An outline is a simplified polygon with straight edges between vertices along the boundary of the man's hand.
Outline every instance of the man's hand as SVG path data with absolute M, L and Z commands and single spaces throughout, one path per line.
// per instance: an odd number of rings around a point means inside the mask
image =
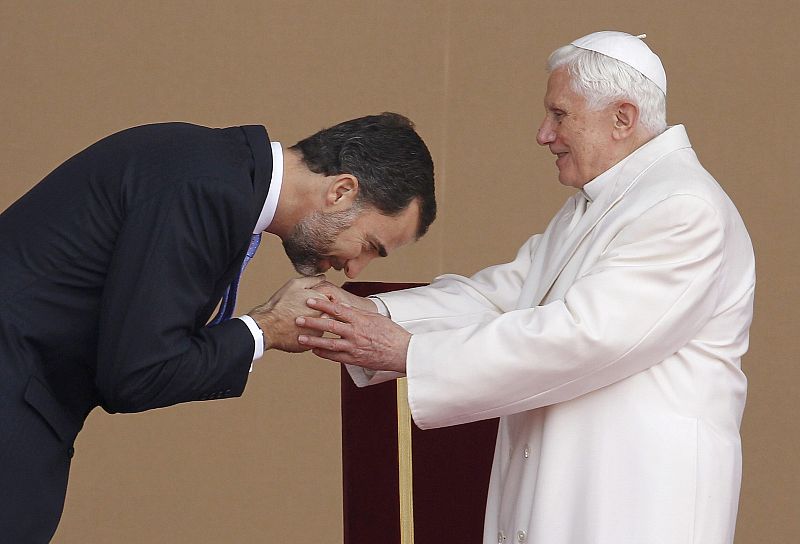
M 313 287 L 325 281 L 325 276 L 316 276 L 293 279 L 289 281 L 265 303 L 255 308 L 248 313 L 258 324 L 264 335 L 264 350 L 275 349 L 290 352 L 297 352 L 308 351 L 309 347 L 298 344 L 297 338 L 300 333 L 309 336 L 323 334 L 313 329 L 299 329 L 295 323 L 295 318 L 302 316 L 319 317 L 321 312 L 308 306 L 306 302 L 310 296 L 328 301 L 323 294 L 313 291 Z
M 324 281 L 314 286 L 314 290 L 327 296 L 330 301 L 334 303 L 339 303 L 369 312 L 375 312 L 377 309 L 375 302 L 368 298 L 358 296 L 348 292 L 341 288 L 327 281 Z
M 309 307 L 325 314 L 330 318 L 298 317 L 295 322 L 300 326 L 319 334 L 313 335 L 301 334 L 298 339 L 300 345 L 313 349 L 313 354 L 333 361 L 354 365 L 373 370 L 386 370 L 404 373 L 406 369 L 406 357 L 411 334 L 389 319 L 378 314 L 327 300 L 310 298 L 306 301 Z M 335 334 L 338 338 L 321 337 L 326 331 Z

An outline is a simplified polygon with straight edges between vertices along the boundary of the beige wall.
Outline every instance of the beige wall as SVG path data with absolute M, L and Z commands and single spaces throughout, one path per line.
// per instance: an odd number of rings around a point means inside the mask
M 61 161 L 107 133 L 132 125 L 178 119 L 214 126 L 264 122 L 274 138 L 288 143 L 345 118 L 387 110 L 403 112 L 416 121 L 435 158 L 441 215 L 424 241 L 365 271 L 362 280 L 425 280 L 444 271 L 467 273 L 510 258 L 529 234 L 541 230 L 569 192 L 557 184 L 551 155 L 535 145 L 535 129 L 541 116 L 545 54 L 569 40 L 595 30 L 616 29 L 649 34 L 648 43 L 661 55 L 670 79 L 669 122 L 685 124 L 702 161 L 730 193 L 747 222 L 756 247 L 760 276 L 750 350 L 744 361 L 751 388 L 743 426 L 745 469 L 737 544 L 795 542 L 800 530 L 800 470 L 797 414 L 800 408 L 797 326 L 797 214 L 789 206 L 798 202 L 796 127 L 800 124 L 796 35 L 800 10 L 795 3 L 758 1 L 650 2 L 620 0 L 569 2 L 423 0 L 387 1 L 40 1 L 0 0 L 0 112 L 0 210 L 7 206 Z M 242 399 L 185 405 L 138 415 L 109 415 L 95 410 L 78 440 L 64 517 L 54 542 L 316 542 L 341 542 L 340 452 L 337 367 L 309 356 L 269 355 L 258 363 Z M 273 239 L 259 253 L 247 275 L 239 307 L 248 309 L 273 292 L 293 273 Z

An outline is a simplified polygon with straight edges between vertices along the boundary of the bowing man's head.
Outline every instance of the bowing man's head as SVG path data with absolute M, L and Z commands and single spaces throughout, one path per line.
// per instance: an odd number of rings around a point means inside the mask
M 425 234 L 436 216 L 433 163 L 429 151 L 410 120 L 396 113 L 384 113 L 350 120 L 322 130 L 292 146 L 288 154 L 296 160 L 295 179 L 305 179 L 305 183 L 297 183 L 303 190 L 298 199 L 304 209 L 282 237 L 285 250 L 296 269 L 304 275 L 318 274 L 332 268 L 343 271 L 350 278 L 356 277 L 373 258 L 387 256 L 400 247 L 416 240 Z

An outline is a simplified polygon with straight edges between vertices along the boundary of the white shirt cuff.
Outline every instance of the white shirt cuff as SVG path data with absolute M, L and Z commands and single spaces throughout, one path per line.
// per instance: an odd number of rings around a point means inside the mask
M 248 315 L 236 317 L 241 320 L 246 324 L 252 335 L 254 340 L 254 348 L 253 361 L 262 358 L 264 351 L 264 339 L 263 332 L 252 317 Z M 250 371 L 252 371 L 252 363 L 251 365 Z
M 381 315 L 385 317 L 391 317 L 389 310 L 387 306 L 384 301 L 377 296 L 373 295 L 366 297 L 370 299 L 375 303 L 377 308 L 377 312 Z

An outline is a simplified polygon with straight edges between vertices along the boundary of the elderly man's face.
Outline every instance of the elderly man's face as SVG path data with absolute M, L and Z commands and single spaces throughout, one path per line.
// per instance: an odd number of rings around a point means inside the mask
M 544 103 L 546 113 L 537 134 L 537 142 L 541 145 L 547 145 L 552 153 L 557 156 L 556 165 L 559 170 L 559 181 L 564 185 L 580 188 L 613 165 L 616 161 L 611 150 L 612 139 L 611 135 L 615 119 L 615 105 L 592 111 L 587 108 L 586 100 L 571 88 L 569 74 L 566 68 L 559 68 L 550 73 Z

